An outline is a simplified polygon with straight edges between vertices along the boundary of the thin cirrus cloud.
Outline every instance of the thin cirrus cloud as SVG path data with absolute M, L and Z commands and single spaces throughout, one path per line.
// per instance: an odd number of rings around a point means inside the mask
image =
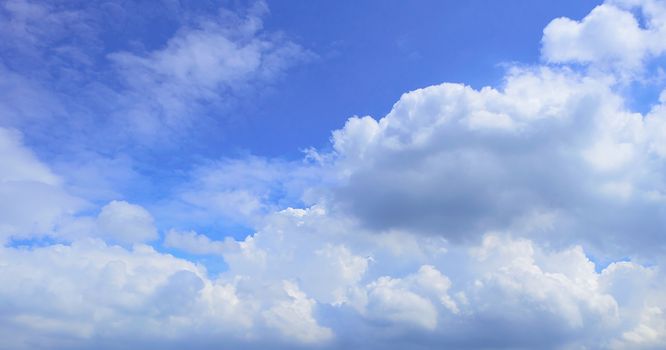
M 312 55 L 297 44 L 282 38 L 279 34 L 267 35 L 260 32 L 262 28 L 261 16 L 265 10 L 259 2 L 244 19 L 234 14 L 221 11 L 219 18 L 206 18 L 180 29 L 166 44 L 164 48 L 141 54 L 126 52 L 116 52 L 109 56 L 129 89 L 120 99 L 128 122 L 132 123 L 139 134 L 153 135 L 161 128 L 180 128 L 188 125 L 191 112 L 196 112 L 203 104 L 224 105 L 226 96 L 232 97 L 248 87 L 274 78 L 294 63 L 305 60 Z
M 331 135 L 331 150 L 310 150 L 303 163 L 254 157 L 205 161 L 188 173 L 185 181 L 157 201 L 139 205 L 122 200 L 103 200 L 76 185 L 77 177 L 61 177 L 54 166 L 36 156 L 15 124 L 0 129 L 0 188 L 2 244 L 0 258 L 0 348 L 14 349 L 217 348 L 375 348 L 390 349 L 435 348 L 656 349 L 666 347 L 666 281 L 663 274 L 665 189 L 663 175 L 666 133 L 665 94 L 644 114 L 629 110 L 623 91 L 625 79 L 640 79 L 640 70 L 662 54 L 651 33 L 658 33 L 666 5 L 656 1 L 608 1 L 580 20 L 556 19 L 547 26 L 542 41 L 543 64 L 510 68 L 501 86 L 478 89 L 450 82 L 405 93 L 384 118 L 353 117 Z M 257 15 L 248 15 L 228 28 L 208 19 L 184 26 L 160 49 L 111 55 L 129 89 L 122 105 L 164 127 L 199 101 L 283 70 L 282 64 L 260 63 L 264 54 L 293 57 L 295 44 L 268 40 L 258 33 Z M 184 227 L 222 217 L 252 227 L 251 236 L 221 238 Z M 227 268 L 213 274 L 198 256 L 222 258 Z M 613 21 L 628 38 L 603 30 Z M 208 56 L 210 44 L 222 58 Z M 144 102 L 137 95 L 148 87 Z M 36 245 L 24 241 L 45 238 Z
M 64 133 L 82 147 L 93 147 L 102 151 L 115 149 L 109 145 L 123 142 L 132 145 L 164 145 L 199 127 L 231 119 L 229 107 L 279 77 L 292 65 L 311 59 L 315 55 L 279 33 L 263 30 L 262 18 L 269 13 L 262 1 L 236 12 L 203 4 L 176 4 L 165 2 L 146 8 L 144 4 L 94 3 L 77 5 L 72 3 L 60 5 L 22 0 L 13 0 L 2 4 L 0 32 L 6 38 L 1 46 L 5 53 L 0 70 L 5 78 L 2 86 L 11 93 L 0 101 L 1 119 L 4 125 L 30 130 L 30 136 L 50 147 L 61 147 L 51 142 L 52 133 Z M 161 44 L 156 44 L 157 39 L 145 33 L 137 37 L 130 37 L 126 29 L 139 29 L 145 24 L 167 29 L 173 33 Z M 117 36 L 117 43 L 108 36 Z M 129 44 L 119 45 L 123 39 Z

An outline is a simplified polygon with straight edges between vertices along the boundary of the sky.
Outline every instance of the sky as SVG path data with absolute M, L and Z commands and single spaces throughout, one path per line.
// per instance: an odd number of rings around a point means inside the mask
M 666 1 L 660 0 L 550 1 L 239 1 L 0 1 L 0 349 L 341 349 L 666 349 L 666 100 Z

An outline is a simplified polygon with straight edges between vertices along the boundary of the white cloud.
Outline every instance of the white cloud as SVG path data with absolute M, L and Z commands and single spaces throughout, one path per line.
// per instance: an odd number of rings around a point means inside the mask
M 547 251 L 534 242 L 498 234 L 486 235 L 481 243 L 471 248 L 448 244 L 449 251 L 403 256 L 381 243 L 384 238 L 318 210 L 293 210 L 274 216 L 262 231 L 237 243 L 237 248 L 221 253 L 231 268 L 213 280 L 202 266 L 158 252 L 149 246 L 137 244 L 130 250 L 86 238 L 69 245 L 0 249 L 0 296 L 12 306 L 0 313 L 0 322 L 12 329 L 13 348 L 99 346 L 113 342 L 135 347 L 139 338 L 155 344 L 182 344 L 195 336 L 208 341 L 193 348 L 206 348 L 208 344 L 261 344 L 272 341 L 276 347 L 299 344 L 362 347 L 371 344 L 401 348 L 394 341 L 425 332 L 424 345 L 451 344 L 470 347 L 500 339 L 496 346 L 525 345 L 557 348 L 576 345 L 626 348 L 663 345 L 663 315 L 657 311 L 666 307 L 661 291 L 665 279 L 658 270 L 631 263 L 614 263 L 599 273 L 580 246 Z M 354 327 L 367 331 L 367 337 L 356 337 Z M 342 248 L 340 242 L 356 248 Z
M 39 160 L 34 153 L 23 145 L 21 134 L 15 130 L 0 128 L 0 157 L 4 160 L 0 166 L 0 236 L 2 241 L 13 239 L 27 239 L 43 237 L 70 240 L 93 235 L 97 235 L 116 242 L 127 243 L 143 242 L 157 238 L 157 232 L 151 215 L 142 207 L 122 201 L 113 201 L 102 208 L 97 219 L 75 215 L 91 206 L 86 201 L 71 194 L 62 178 L 54 173 L 51 168 Z
M 55 174 L 28 149 L 22 143 L 21 134 L 15 130 L 0 128 L 0 243 L 10 238 L 31 238 L 35 236 L 44 236 L 52 232 L 58 223 L 64 218 L 86 206 L 84 201 L 68 194 L 62 187 L 62 180 Z
M 264 217 L 274 211 L 291 206 L 300 206 L 302 202 L 313 203 L 313 198 L 320 198 L 308 192 L 317 192 L 313 188 L 326 183 L 329 176 L 321 168 L 307 162 L 295 161 L 286 161 L 256 157 L 247 157 L 240 159 L 224 159 L 197 165 L 189 174 L 186 181 L 174 188 L 168 199 L 156 206 L 155 211 L 161 222 L 174 226 L 181 226 L 185 223 L 208 224 L 218 224 L 222 222 L 259 228 Z
M 97 218 L 96 225 L 98 233 L 104 238 L 109 241 L 125 243 L 133 243 L 150 241 L 157 238 L 157 231 L 154 224 L 154 221 L 150 213 L 140 206 L 128 203 L 124 201 L 113 201 L 103 207 Z
M 394 280 L 389 277 L 382 277 L 369 286 L 368 305 L 368 312 L 371 318 L 385 319 L 390 321 L 416 325 L 432 331 L 437 325 L 437 312 L 431 301 L 415 293 L 397 286 L 400 280 Z
M 666 134 L 666 89 L 660 94 L 659 104 L 655 105 L 649 113 L 645 116 L 646 130 L 651 140 L 650 147 L 650 151 L 653 152 L 661 157 L 666 157 L 666 138 L 662 137 Z
M 129 89 L 120 100 L 124 110 L 124 121 L 131 124 L 142 137 L 148 137 L 167 129 L 187 128 L 193 117 L 204 103 L 223 106 L 248 87 L 274 78 L 296 62 L 302 61 L 311 55 L 305 49 L 279 35 L 262 32 L 262 17 L 267 8 L 259 2 L 244 16 L 221 10 L 217 17 L 203 18 L 181 28 L 162 48 L 147 53 L 116 52 L 109 56 L 116 66 L 119 73 L 124 79 Z
M 605 235 L 604 254 L 631 255 L 647 255 L 661 253 L 666 245 L 657 234 L 666 228 L 666 222 L 652 214 L 664 209 L 664 201 L 654 200 L 656 193 L 663 193 L 665 184 L 659 175 L 664 159 L 658 151 L 664 138 L 660 105 L 645 117 L 625 109 L 622 97 L 609 87 L 606 80 L 593 78 L 564 69 L 541 68 L 514 69 L 499 90 L 487 87 L 479 90 L 456 84 L 443 84 L 405 93 L 386 117 L 376 120 L 369 117 L 349 119 L 344 128 L 334 131 L 332 140 L 335 151 L 328 168 L 340 175 L 339 187 L 333 189 L 333 207 L 358 218 L 366 227 L 382 231 L 397 229 L 437 234 L 457 242 L 474 240 L 487 231 L 505 229 L 526 230 L 517 226 L 535 211 L 557 213 L 558 217 L 552 230 L 569 231 L 556 236 L 532 231 L 555 244 L 575 240 L 594 246 L 599 235 Z M 504 120 L 510 117 L 510 123 L 480 125 L 469 121 L 481 114 Z
M 640 27 L 638 22 L 631 12 L 624 11 L 610 4 L 605 4 L 597 7 L 580 22 L 565 18 L 554 19 L 544 30 L 543 45 L 543 57 L 550 62 L 571 62 L 588 63 L 602 61 L 617 61 L 628 66 L 628 68 L 636 68 L 642 64 L 642 60 L 646 50 L 647 41 L 644 32 Z
M 224 328 L 212 327 L 209 332 L 232 332 L 245 329 L 252 324 L 244 304 L 239 301 L 232 286 L 212 281 L 206 278 L 202 269 L 187 261 L 158 253 L 149 246 L 137 245 L 131 250 L 108 246 L 101 241 L 83 240 L 69 246 L 57 245 L 41 248 L 26 249 L 2 248 L 0 252 L 1 299 L 11 304 L 3 304 L 3 311 L 0 315 L 6 346 L 13 348 L 59 348 L 92 341 L 96 338 L 126 342 L 128 346 L 140 340 L 132 337 L 139 329 L 142 337 L 148 337 L 157 342 L 180 337 L 205 326 L 224 324 Z
M 263 29 L 262 19 L 269 13 L 266 4 L 260 1 L 236 7 L 234 12 L 215 4 L 160 2 L 151 5 L 116 1 L 100 3 L 71 3 L 55 4 L 25 0 L 13 0 L 0 3 L 0 34 L 4 39 L 1 44 L 0 86 L 5 92 L 0 99 L 0 124 L 32 131 L 30 137 L 42 136 L 40 141 L 58 150 L 63 146 L 50 138 L 54 131 L 66 133 L 70 141 L 108 153 L 117 152 L 116 144 L 120 142 L 153 146 L 171 144 L 196 130 L 193 126 L 212 126 L 234 119 L 235 107 L 255 97 L 290 68 L 315 56 L 282 33 Z M 141 33 L 127 34 L 131 29 L 159 27 L 164 36 Z
M 619 316 L 616 302 L 611 295 L 605 293 L 598 286 L 599 275 L 595 271 L 594 263 L 590 262 L 580 247 L 576 247 L 553 254 L 545 254 L 536 250 L 531 241 L 506 241 L 494 236 L 487 236 L 484 240 L 477 256 L 482 267 L 486 272 L 483 277 L 477 280 L 475 293 L 480 293 L 471 298 L 493 308 L 492 312 L 520 313 L 516 317 L 529 319 L 553 316 L 561 319 L 556 323 L 561 327 L 574 329 L 603 322 L 610 326 L 617 322 Z M 523 309 L 520 305 L 539 304 L 537 309 Z M 499 299 L 505 299 L 501 304 L 490 306 L 492 302 Z
M 2 173 L 0 176 L 0 180 L 4 182 L 17 181 L 26 181 L 42 183 L 48 185 L 56 186 L 60 184 L 60 180 L 56 175 L 51 172 L 49 168 L 39 161 L 33 153 L 22 145 L 22 135 L 15 130 L 1 128 L 0 131 L 0 158 L 3 162 Z
M 315 207 L 305 210 L 288 209 L 271 215 L 263 226 L 253 235 L 236 243 L 237 249 L 231 250 L 223 256 L 230 269 L 223 274 L 228 276 L 243 275 L 250 277 L 243 282 L 250 288 L 258 288 L 268 280 L 290 280 L 297 276 L 299 289 L 317 300 L 335 304 L 345 302 L 347 290 L 360 281 L 368 266 L 367 258 L 351 251 L 343 242 L 347 235 L 337 230 L 346 230 L 344 219 L 329 218 L 322 208 Z
M 205 255 L 206 254 L 221 255 L 231 249 L 235 249 L 235 244 L 227 241 L 223 242 L 212 240 L 206 236 L 192 231 L 184 232 L 180 232 L 172 229 L 166 233 L 164 240 L 164 246 L 181 250 L 188 253 Z
M 609 0 L 593 9 L 581 22 L 564 17 L 553 20 L 544 30 L 542 44 L 542 56 L 547 62 L 593 64 L 595 68 L 610 69 L 623 74 L 640 72 L 648 59 L 662 55 L 666 49 L 666 7 L 662 1 L 644 0 Z M 639 22 L 636 13 L 644 19 L 644 23 Z
M 459 312 L 457 305 L 447 293 L 451 285 L 450 280 L 439 272 L 434 266 L 425 265 L 420 267 L 416 273 L 409 275 L 402 279 L 383 276 L 372 282 L 365 287 L 363 304 L 360 312 L 371 319 L 388 321 L 404 325 L 421 327 L 427 330 L 433 330 L 437 327 L 438 319 L 438 310 L 435 303 L 440 303 L 449 311 L 455 313 Z
M 330 329 L 318 325 L 316 320 L 312 316 L 312 310 L 316 303 L 314 299 L 308 299 L 306 295 L 298 289 L 295 284 L 285 281 L 284 284 L 284 290 L 290 300 L 281 301 L 267 310 L 263 312 L 263 316 L 270 327 L 276 328 L 286 336 L 295 339 L 304 343 L 319 343 L 327 340 L 332 337 L 332 333 Z
M 0 128 L 0 239 L 3 243 L 12 239 L 52 238 L 69 241 L 89 236 L 98 236 L 114 242 L 125 243 L 143 242 L 156 239 L 157 233 L 152 216 L 142 207 L 122 201 L 112 201 L 102 208 L 96 219 L 86 216 L 77 216 L 83 209 L 89 209 L 91 205 L 81 198 L 71 194 L 64 180 L 53 172 L 51 168 L 39 160 L 34 153 L 23 145 L 21 134 L 15 130 Z

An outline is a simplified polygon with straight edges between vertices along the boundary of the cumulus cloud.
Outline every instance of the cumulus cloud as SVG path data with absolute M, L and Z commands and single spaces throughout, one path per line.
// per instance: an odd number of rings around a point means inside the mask
M 349 119 L 344 128 L 334 132 L 332 140 L 336 158 L 332 166 L 341 178 L 339 187 L 334 190 L 335 204 L 344 211 L 356 217 L 368 227 L 381 230 L 401 229 L 441 235 L 452 241 L 473 240 L 489 230 L 558 231 L 557 236 L 541 232 L 553 242 L 566 235 L 565 241 L 583 240 L 596 245 L 597 237 L 604 236 L 605 251 L 620 254 L 648 254 L 662 251 L 664 243 L 658 236 L 666 227 L 659 213 L 665 207 L 659 196 L 665 189 L 660 174 L 664 159 L 658 151 L 664 137 L 661 133 L 660 104 L 646 117 L 626 109 L 622 98 L 601 80 L 584 76 L 567 69 L 536 68 L 514 70 L 500 89 L 488 88 L 477 90 L 459 84 L 443 84 L 413 91 L 402 96 L 388 115 L 378 120 L 368 117 Z M 538 216 L 556 218 L 554 226 L 528 224 Z
M 263 312 L 263 316 L 269 326 L 279 329 L 286 336 L 298 340 L 305 343 L 318 343 L 327 340 L 332 337 L 332 333 L 330 329 L 319 326 L 316 321 L 312 316 L 312 307 L 316 305 L 316 301 L 312 299 L 308 299 L 306 295 L 298 289 L 298 287 L 292 283 L 284 281 L 284 290 L 290 300 L 280 302 L 269 309 Z
M 228 331 L 246 328 L 250 322 L 234 294 L 232 286 L 216 284 L 206 278 L 202 269 L 187 261 L 160 254 L 150 247 L 139 245 L 130 250 L 108 246 L 101 241 L 85 240 L 68 246 L 56 245 L 42 248 L 26 249 L 3 248 L 0 254 L 3 285 L 0 292 L 4 301 L 1 316 L 6 348 L 68 348 L 96 338 L 101 338 L 100 346 L 114 339 L 132 346 L 146 337 L 159 342 L 185 334 L 205 325 L 233 320 L 223 330 Z M 135 331 L 140 329 L 141 337 L 134 338 Z M 193 311 L 197 309 L 201 311 L 194 317 Z
M 593 9 L 586 17 L 579 21 L 564 17 L 553 20 L 544 28 L 542 55 L 547 62 L 566 63 L 595 64 L 595 68 L 610 69 L 623 73 L 634 73 L 641 70 L 648 59 L 662 55 L 666 49 L 666 7 L 662 1 L 654 0 L 609 0 Z
M 43 233 L 49 238 L 64 243 L 69 243 L 88 238 L 98 238 L 112 244 L 116 244 L 127 247 L 137 244 L 154 241 L 159 237 L 153 216 L 142 206 L 121 200 L 112 200 L 101 207 L 98 213 L 94 214 L 83 212 L 71 213 L 63 218 L 52 232 Z
M 153 240 L 157 238 L 157 233 L 152 216 L 145 209 L 140 206 L 131 204 L 124 201 L 113 201 L 103 207 L 97 218 L 97 229 L 100 235 L 108 240 L 127 243 L 143 242 Z
M 457 314 L 458 308 L 456 304 L 447 293 L 451 283 L 449 279 L 432 266 L 424 264 L 416 273 L 409 275 L 404 279 L 385 276 L 379 278 L 366 286 L 365 304 L 360 311 L 367 317 L 371 319 L 383 320 L 401 325 L 411 325 L 433 331 L 437 326 L 438 318 L 438 310 L 432 301 L 438 301 L 451 311 Z
M 560 250 L 548 250 L 527 239 L 517 239 L 501 233 L 486 235 L 480 243 L 472 246 L 446 245 L 448 250 L 404 257 L 381 242 L 386 238 L 314 209 L 306 211 L 291 210 L 276 214 L 262 230 L 244 240 L 232 242 L 236 247 L 221 255 L 229 262 L 229 270 L 212 279 L 203 266 L 156 251 L 149 246 L 138 244 L 131 249 L 110 246 L 98 240 L 83 239 L 72 244 L 27 248 L 2 247 L 0 254 L 2 300 L 8 301 L 1 315 L 4 330 L 12 329 L 12 348 L 91 346 L 110 347 L 111 341 L 133 347 L 143 341 L 167 346 L 189 341 L 193 335 L 213 343 L 260 345 L 271 339 L 276 347 L 304 345 L 328 347 L 381 345 L 386 348 L 410 348 L 403 338 L 418 333 L 424 346 L 448 344 L 457 347 L 512 346 L 558 348 L 575 345 L 628 348 L 662 346 L 663 309 L 666 301 L 661 293 L 665 280 L 658 269 L 620 261 L 599 271 L 579 245 Z M 209 346 L 193 342 L 195 348 Z M 402 266 L 403 273 L 390 264 Z M 356 336 L 361 330 L 367 337 Z
M 603 269 L 593 263 L 581 246 L 571 246 L 558 250 L 545 249 L 532 240 L 514 238 L 502 233 L 486 234 L 479 243 L 471 246 L 450 244 L 419 235 L 399 236 L 402 247 L 415 247 L 417 251 L 396 249 L 391 243 L 395 236 L 376 233 L 357 226 L 353 221 L 316 207 L 306 210 L 289 209 L 272 216 L 271 220 L 255 234 L 237 242 L 225 241 L 226 249 L 221 255 L 230 266 L 220 277 L 224 279 L 238 279 L 237 292 L 241 295 L 252 295 L 263 300 L 280 300 L 278 309 L 290 316 L 287 305 L 294 305 L 302 297 L 327 307 L 316 320 L 331 330 L 333 338 L 322 336 L 330 346 L 336 347 L 340 344 L 373 344 L 391 348 L 407 348 L 414 345 L 410 342 L 400 345 L 401 338 L 416 334 L 424 337 L 424 344 L 447 344 L 460 347 L 511 346 L 559 348 L 576 345 L 628 348 L 647 344 L 661 344 L 658 337 L 651 343 L 649 334 L 660 334 L 658 310 L 663 309 L 664 301 L 659 291 L 665 280 L 659 270 L 629 262 L 616 262 Z M 200 246 L 205 241 L 213 248 L 223 243 L 199 238 Z M 645 339 L 629 336 L 645 328 Z M 292 299 L 284 299 L 284 289 L 294 290 Z M 293 339 L 299 339 L 298 326 L 289 333 Z M 355 340 L 357 330 L 371 339 Z M 277 316 L 264 312 L 273 323 Z

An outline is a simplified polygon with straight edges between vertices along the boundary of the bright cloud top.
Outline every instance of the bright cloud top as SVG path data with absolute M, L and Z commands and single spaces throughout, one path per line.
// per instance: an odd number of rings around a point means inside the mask
M 647 1 L 606 1 L 582 19 L 555 18 L 543 31 L 541 65 L 511 67 L 500 86 L 477 89 L 461 84 L 446 83 L 404 93 L 385 117 L 352 117 L 331 135 L 331 148 L 308 150 L 302 161 L 253 157 L 205 160 L 184 175 L 178 185 L 163 189 L 161 197 L 138 205 L 108 191 L 90 190 L 117 177 L 102 170 L 136 162 L 104 159 L 86 163 L 101 179 L 80 180 L 70 163 L 42 161 L 23 137 L 35 130 L 23 126 L 24 99 L 0 101 L 3 123 L 0 132 L 0 330 L 0 349 L 235 348 L 432 348 L 657 349 L 666 347 L 666 279 L 661 267 L 666 263 L 666 185 L 663 174 L 666 163 L 666 92 L 643 115 L 627 107 L 626 85 L 663 62 L 666 3 Z M 268 81 L 310 53 L 282 36 L 261 33 L 261 17 L 269 14 L 261 3 L 241 14 L 217 9 L 220 18 L 179 19 L 181 26 L 159 49 L 116 52 L 108 56 L 121 76 L 121 88 L 112 94 L 142 132 L 182 124 L 189 112 L 232 96 L 234 90 Z M 26 30 L 31 19 L 56 10 L 18 1 L 4 4 L 14 21 L 0 29 L 28 39 L 25 48 L 41 58 L 40 43 L 59 33 Z M 221 221 L 254 229 L 246 238 L 217 237 L 206 230 Z M 12 68 L 11 82 L 37 94 L 50 89 L 33 89 L 38 80 Z M 52 20 L 89 15 L 60 12 Z M 211 271 L 210 260 L 226 264 L 221 271 Z
M 544 59 L 549 62 L 558 63 L 571 63 L 594 64 L 604 68 L 613 68 L 619 71 L 632 71 L 641 70 L 648 60 L 661 56 L 666 50 L 666 13 L 662 2 L 658 0 L 612 0 L 596 7 L 586 17 L 579 21 L 566 18 L 559 18 L 552 21 L 544 30 L 542 53 Z

